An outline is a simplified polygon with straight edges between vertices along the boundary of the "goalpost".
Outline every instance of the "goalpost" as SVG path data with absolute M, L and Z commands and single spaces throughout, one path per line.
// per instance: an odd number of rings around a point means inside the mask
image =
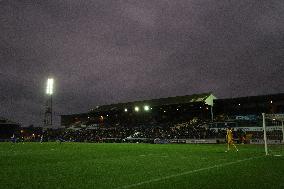
M 269 150 L 270 152 L 274 150 L 279 152 L 279 149 L 283 154 L 284 135 L 284 114 L 268 114 L 262 113 L 263 123 L 263 135 L 265 150 L 265 154 L 268 155 L 269 155 Z M 278 148 L 274 147 L 278 145 Z M 268 126 L 267 124 L 268 122 Z

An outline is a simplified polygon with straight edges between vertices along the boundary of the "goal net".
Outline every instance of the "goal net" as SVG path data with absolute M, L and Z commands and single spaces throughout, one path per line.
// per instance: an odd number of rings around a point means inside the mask
M 263 113 L 262 115 L 263 121 L 263 135 L 265 154 L 268 155 L 283 156 L 284 154 L 284 134 L 283 136 L 284 130 L 284 114 L 267 114 Z

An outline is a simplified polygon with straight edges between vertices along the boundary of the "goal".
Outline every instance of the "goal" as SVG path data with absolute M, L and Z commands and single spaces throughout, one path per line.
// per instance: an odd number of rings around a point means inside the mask
M 265 149 L 265 154 L 267 155 L 271 154 L 272 155 L 280 156 L 284 155 L 284 114 L 268 114 L 262 113 L 263 131 L 263 137 Z

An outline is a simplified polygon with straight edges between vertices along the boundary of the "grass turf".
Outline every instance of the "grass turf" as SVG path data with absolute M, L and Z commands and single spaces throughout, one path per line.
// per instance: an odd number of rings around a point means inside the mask
M 148 144 L 105 144 L 83 143 L 45 143 L 41 144 L 37 143 L 19 143 L 15 144 L 9 143 L 0 143 L 0 185 L 1 189 L 8 188 L 99 188 L 140 188 L 160 188 L 164 189 L 179 188 L 193 188 L 202 189 L 217 188 L 236 189 L 255 188 L 259 189 L 264 188 L 277 189 L 284 188 L 284 157 L 283 150 L 278 151 L 283 156 L 264 156 L 264 151 L 263 146 L 251 145 L 239 145 L 240 152 L 233 151 L 225 153 L 225 145 L 189 144 L 164 144 L 160 145 Z

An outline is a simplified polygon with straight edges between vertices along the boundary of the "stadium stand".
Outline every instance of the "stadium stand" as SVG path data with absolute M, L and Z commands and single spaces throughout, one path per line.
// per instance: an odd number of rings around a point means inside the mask
M 245 97 L 230 99 L 218 99 L 211 93 L 200 94 L 149 100 L 131 102 L 99 106 L 86 113 L 61 116 L 61 124 L 66 128 L 54 130 L 49 128 L 45 129 L 35 127 L 21 128 L 18 133 L 15 129 L 4 137 L 8 138 L 15 133 L 18 138 L 23 141 L 57 141 L 55 140 L 82 142 L 135 142 L 166 143 L 170 142 L 175 143 L 208 143 L 213 142 L 215 143 L 224 142 L 227 127 L 233 128 L 236 141 L 242 143 L 248 143 L 254 140 L 263 139 L 261 113 L 284 113 L 284 95 L 282 94 L 251 97 Z M 277 130 L 268 131 L 272 139 L 281 140 L 281 132 Z M 267 124 L 273 125 L 272 122 Z
M 5 118 L 0 118 L 0 141 L 6 141 L 10 140 L 13 135 L 17 135 L 19 131 L 20 126 L 21 125 Z

